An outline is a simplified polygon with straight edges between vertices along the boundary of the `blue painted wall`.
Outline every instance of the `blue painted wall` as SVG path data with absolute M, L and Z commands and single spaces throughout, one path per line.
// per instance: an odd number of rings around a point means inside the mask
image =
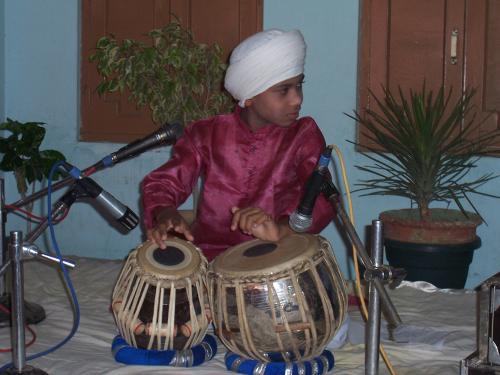
M 63 152 L 71 163 L 81 168 L 87 167 L 122 145 L 78 142 L 79 110 L 79 2 L 74 0 L 18 0 L 4 2 L 3 16 L 6 36 L 3 55 L 0 43 L 0 65 L 5 64 L 5 115 L 23 121 L 42 121 L 47 123 L 48 135 L 42 147 L 58 149 Z M 356 105 L 358 2 L 351 0 L 315 0 L 313 6 L 301 0 L 264 0 L 264 28 L 301 29 L 308 44 L 308 54 L 306 68 L 305 101 L 302 114 L 312 115 L 323 130 L 327 143 L 338 145 L 345 159 L 348 179 L 352 185 L 363 176 L 353 166 L 365 161 L 347 141 L 355 138 L 355 124 L 343 113 L 350 112 Z M 83 203 L 76 203 L 65 221 L 56 227 L 56 234 L 62 253 L 103 258 L 122 258 L 143 240 L 141 230 L 137 228 L 127 235 L 123 235 L 112 227 L 91 207 Z M 139 197 L 139 184 L 144 175 L 168 158 L 169 149 L 148 152 L 136 158 L 94 175 L 96 181 L 133 209 L 138 211 Z M 478 198 L 474 201 L 490 226 L 482 225 L 479 230 L 484 245 L 476 253 L 469 275 L 467 286 L 472 287 L 499 270 L 500 257 L 495 230 L 500 227 L 499 201 Z M 365 228 L 384 209 L 406 207 L 410 202 L 392 198 L 365 198 L 354 195 L 354 210 L 358 232 L 364 239 Z M 351 251 L 340 232 L 332 223 L 322 234 L 331 241 L 344 273 L 350 278 Z M 499 172 L 499 159 L 485 158 L 480 163 L 476 173 Z M 27 230 L 24 222 L 9 214 L 8 230 Z M 12 178 L 7 177 L 7 202 L 13 202 L 18 198 Z M 485 191 L 492 193 L 500 191 L 500 180 L 485 186 Z M 40 238 L 38 242 L 43 245 L 48 239 Z M 339 162 L 335 170 L 340 171 Z

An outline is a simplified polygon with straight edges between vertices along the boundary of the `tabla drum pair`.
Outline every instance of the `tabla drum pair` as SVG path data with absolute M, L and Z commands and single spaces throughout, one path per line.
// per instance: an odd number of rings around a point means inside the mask
M 213 317 L 218 336 L 230 350 L 243 356 L 264 361 L 295 361 L 307 359 L 318 355 L 332 338 L 344 319 L 347 304 L 346 287 L 329 243 L 321 237 L 307 234 L 293 234 L 278 242 L 253 240 L 229 249 L 215 259 L 207 273 L 207 262 L 200 250 L 190 243 L 175 239 L 168 239 L 166 252 L 150 242 L 144 243 L 129 255 L 113 291 L 112 300 L 113 313 L 120 333 L 128 344 L 137 348 L 164 350 L 183 350 L 197 344 L 202 340 Z
M 245 357 L 265 362 L 300 362 L 320 355 L 341 325 L 345 317 L 347 303 L 346 286 L 329 243 L 320 236 L 305 234 L 293 234 L 277 242 L 253 240 L 231 248 L 216 258 L 210 266 L 208 278 L 212 314 L 218 337 L 231 351 Z
M 161 350 L 186 350 L 200 343 L 204 337 L 211 319 L 207 290 L 206 277 L 208 262 L 199 249 L 189 242 L 174 238 L 168 240 L 166 251 L 151 242 L 146 242 L 130 253 L 122 270 L 112 294 L 112 309 L 120 334 L 127 343 L 135 348 Z

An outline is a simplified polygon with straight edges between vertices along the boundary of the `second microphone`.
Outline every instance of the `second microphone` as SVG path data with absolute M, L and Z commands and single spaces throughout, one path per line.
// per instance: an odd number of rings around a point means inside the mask
M 124 228 L 129 231 L 136 227 L 139 222 L 139 218 L 130 208 L 126 206 L 99 185 L 89 177 L 86 177 L 76 181 L 80 188 L 84 190 L 86 194 L 92 198 Z
M 328 167 L 331 156 L 332 149 L 330 146 L 325 148 L 319 159 L 315 170 L 312 172 L 305 185 L 304 192 L 302 199 L 296 210 L 290 215 L 289 222 L 290 227 L 296 232 L 306 232 L 312 226 L 312 214 L 316 200 L 321 191 L 321 187 L 325 177 L 328 172 Z

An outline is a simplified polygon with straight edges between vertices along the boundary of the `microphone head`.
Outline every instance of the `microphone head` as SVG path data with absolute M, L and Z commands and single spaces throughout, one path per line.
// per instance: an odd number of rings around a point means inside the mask
M 117 220 L 127 232 L 132 230 L 133 229 L 138 225 L 139 221 L 139 217 L 128 207 L 126 207 L 126 211 L 123 215 L 123 216 L 117 219 Z
M 180 123 L 176 122 L 172 124 L 165 123 L 160 129 L 159 129 L 157 134 L 162 141 L 169 141 L 176 140 L 180 137 L 182 136 L 184 128 Z
M 295 211 L 290 215 L 289 220 L 289 226 L 296 232 L 305 232 L 311 227 L 312 223 L 312 216 L 310 215 L 304 215 L 297 211 Z

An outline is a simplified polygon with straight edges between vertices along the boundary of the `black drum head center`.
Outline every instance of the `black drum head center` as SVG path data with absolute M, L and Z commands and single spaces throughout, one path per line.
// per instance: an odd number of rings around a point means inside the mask
M 244 251 L 243 256 L 248 257 L 256 257 L 265 255 L 270 253 L 274 251 L 277 247 L 277 245 L 273 243 L 266 243 L 262 244 L 259 244 L 249 248 L 248 249 Z
M 185 260 L 185 256 L 183 252 L 176 247 L 170 246 L 166 246 L 168 247 L 164 250 L 157 248 L 153 251 L 153 259 L 160 264 L 167 266 L 173 266 L 177 265 L 181 263 Z

